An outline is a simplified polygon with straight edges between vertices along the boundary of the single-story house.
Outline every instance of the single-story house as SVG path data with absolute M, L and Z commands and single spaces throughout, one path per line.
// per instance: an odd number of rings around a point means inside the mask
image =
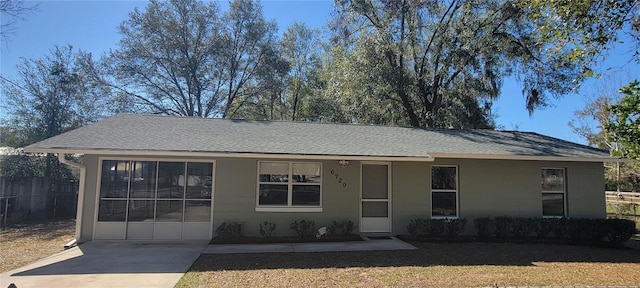
M 25 147 L 26 152 L 58 153 L 60 161 L 81 167 L 77 235 L 77 240 L 85 242 L 97 239 L 208 239 L 215 236 L 215 229 L 223 222 L 243 222 L 243 235 L 259 236 L 259 223 L 266 221 L 276 224 L 276 235 L 292 235 L 289 225 L 295 220 L 313 220 L 319 227 L 335 221 L 351 221 L 357 225 L 356 233 L 406 234 L 409 221 L 414 218 L 467 218 L 467 231 L 473 231 L 472 218 L 491 216 L 605 218 L 604 162 L 616 161 L 605 151 L 534 133 L 513 131 L 428 129 L 366 125 L 214 119 L 169 116 L 121 114 Z M 63 155 L 84 154 L 82 164 L 69 163 Z

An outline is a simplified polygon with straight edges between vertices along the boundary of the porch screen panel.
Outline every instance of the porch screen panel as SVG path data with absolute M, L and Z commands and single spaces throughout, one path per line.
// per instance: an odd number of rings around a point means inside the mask
M 131 166 L 130 183 L 127 220 L 131 222 L 151 222 L 154 220 L 155 204 L 155 196 L 157 177 L 157 161 L 132 161 Z
M 132 164 L 131 179 L 130 198 L 141 199 L 154 199 L 155 195 L 157 178 L 157 162 L 145 161 L 133 161 Z
M 185 203 L 184 222 L 209 222 L 211 217 L 211 203 L 213 188 L 213 163 L 196 162 L 187 163 L 187 185 L 185 197 Z
M 181 222 L 183 219 L 183 200 L 158 200 L 156 203 L 156 222 Z
M 178 199 L 183 199 L 184 191 L 184 186 L 185 162 L 159 162 L 158 167 L 158 177 L 157 198 Z
M 141 234 L 134 229 L 151 227 L 149 231 L 158 228 L 178 238 L 187 228 L 192 229 L 202 229 L 192 225 L 209 225 L 212 216 L 213 178 L 214 162 L 158 161 L 103 160 L 100 178 L 100 195 L 98 221 L 115 222 L 136 222 L 126 233 L 127 239 L 131 234 L 134 239 Z M 194 230 L 189 230 L 186 238 L 193 234 Z M 155 226 L 145 226 L 141 223 L 150 223 Z M 169 235 L 160 233 L 160 238 Z M 183 226 L 189 221 L 191 226 Z
M 117 198 L 126 199 L 129 186 L 130 162 L 128 161 L 105 160 L 102 164 L 102 170 L 100 192 L 100 198 Z
M 129 187 L 130 171 L 130 161 L 106 160 L 102 162 L 100 184 L 100 196 L 98 216 L 98 221 L 111 222 L 123 222 L 126 220 L 127 208 L 127 199 Z

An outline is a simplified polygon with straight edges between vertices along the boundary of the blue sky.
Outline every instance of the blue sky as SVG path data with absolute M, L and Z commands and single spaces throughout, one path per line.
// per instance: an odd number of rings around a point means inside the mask
M 54 46 L 71 44 L 75 48 L 90 52 L 97 58 L 106 52 L 117 47 L 120 36 L 117 32 L 117 26 L 128 17 L 128 13 L 136 7 L 144 9 L 147 1 L 87 1 L 42 1 L 34 14 L 17 23 L 15 34 L 10 36 L 9 41 L 0 46 L 0 72 L 3 77 L 13 78 L 15 74 L 15 66 L 20 62 L 20 58 L 40 58 L 47 54 Z M 525 102 L 519 85 L 514 79 L 505 79 L 500 99 L 494 104 L 494 109 L 498 116 L 497 124 L 508 130 L 531 131 L 579 143 L 585 143 L 584 139 L 573 133 L 568 125 L 569 121 L 575 118 L 573 112 L 583 107 L 588 99 L 593 98 L 604 89 L 616 89 L 634 79 L 640 79 L 640 65 L 632 61 L 632 49 L 629 43 L 619 44 L 609 54 L 607 60 L 597 70 L 603 77 L 585 82 L 577 93 L 567 95 L 552 102 L 553 106 L 536 112 L 530 118 L 525 108 Z M 329 19 L 333 6 L 333 0 L 315 1 L 278 1 L 262 0 L 264 17 L 276 20 L 281 33 L 295 21 L 305 23 L 311 27 L 322 28 Z M 228 1 L 221 1 L 221 7 L 227 6 Z M 39 3 L 26 1 L 27 4 Z

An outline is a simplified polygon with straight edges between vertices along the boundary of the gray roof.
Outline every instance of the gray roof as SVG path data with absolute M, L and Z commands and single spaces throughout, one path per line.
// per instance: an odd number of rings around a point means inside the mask
M 365 125 L 300 122 L 256 121 L 132 114 L 120 114 L 90 125 L 32 144 L 24 149 L 29 152 L 80 153 L 91 154 L 118 153 L 129 154 L 142 153 L 146 155 L 157 153 L 163 155 L 174 153 L 183 155 L 195 152 L 216 154 L 285 155 L 365 157 L 392 157 L 421 158 L 437 157 L 515 159 L 536 159 L 543 158 L 572 161 L 604 161 L 611 160 L 608 152 L 590 147 L 534 133 L 509 131 L 429 129 Z

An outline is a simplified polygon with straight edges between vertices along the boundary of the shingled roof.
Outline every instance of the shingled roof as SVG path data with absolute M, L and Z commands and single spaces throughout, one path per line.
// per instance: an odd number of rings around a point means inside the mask
M 303 122 L 257 121 L 132 114 L 120 114 L 90 125 L 32 144 L 24 149 L 29 152 L 99 154 L 104 155 L 194 155 L 205 156 L 252 157 L 301 156 L 315 158 L 343 157 L 347 159 L 382 158 L 397 158 L 409 160 L 430 160 L 435 157 L 501 159 L 586 161 L 609 161 L 613 160 L 606 151 L 530 132 L 475 130 L 430 129 L 348 124 L 334 124 Z

